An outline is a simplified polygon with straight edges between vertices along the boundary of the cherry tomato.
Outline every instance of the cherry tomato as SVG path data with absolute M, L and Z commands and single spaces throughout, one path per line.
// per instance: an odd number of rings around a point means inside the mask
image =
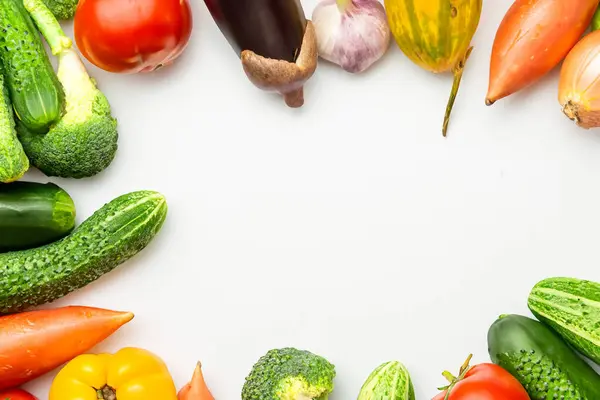
M 9 389 L 11 390 L 0 391 L 0 399 L 3 400 L 38 400 L 36 397 L 29 393 L 21 389 Z
M 469 357 L 461 369 L 459 377 L 453 377 L 449 372 L 444 372 L 444 376 L 451 382 L 443 391 L 432 400 L 444 400 L 448 390 L 450 393 L 447 400 L 530 400 L 529 395 L 519 381 L 508 372 L 499 366 L 491 363 L 485 363 L 469 367 L 469 363 L 471 356 Z
M 129 73 L 150 72 L 162 66 L 170 64 L 177 59 L 186 48 L 191 36 L 193 21 L 189 0 L 80 0 L 74 19 L 74 35 L 77 46 L 82 55 L 91 63 L 104 70 L 116 73 Z

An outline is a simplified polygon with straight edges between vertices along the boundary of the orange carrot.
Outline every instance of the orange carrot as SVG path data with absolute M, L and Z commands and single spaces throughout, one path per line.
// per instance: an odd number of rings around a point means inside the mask
M 85 352 L 111 335 L 122 326 L 132 320 L 134 316 L 131 312 L 121 312 L 82 306 L 70 306 L 61 308 L 27 312 L 0 317 L 0 390 L 18 386 L 30 381 L 52 370 L 76 356 Z
M 215 400 L 208 388 L 205 381 L 201 368 L 201 364 L 202 363 L 198 362 L 193 375 L 192 380 L 183 387 L 178 394 L 178 400 Z

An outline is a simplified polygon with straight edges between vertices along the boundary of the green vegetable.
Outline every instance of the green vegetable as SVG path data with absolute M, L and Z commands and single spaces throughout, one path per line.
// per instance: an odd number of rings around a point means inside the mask
M 593 17 L 591 27 L 591 31 L 595 31 L 599 29 L 600 29 L 600 6 L 596 11 Z
M 415 396 L 413 384 L 409 372 L 402 363 L 395 361 L 386 362 L 378 366 L 369 376 L 364 383 L 358 395 L 358 400 L 415 400 Z
M 557 277 L 543 280 L 536 284 L 529 295 L 528 306 L 537 319 L 549 326 L 576 349 L 600 365 L 600 283 L 583 280 Z
M 48 42 L 54 54 L 58 56 L 58 78 L 64 87 L 66 95 L 66 114 L 44 135 L 30 131 L 20 124 L 16 125 L 20 140 L 31 163 L 48 176 L 56 176 L 68 178 L 83 178 L 95 175 L 109 166 L 116 155 L 118 137 L 116 120 L 111 115 L 111 109 L 107 99 L 89 76 L 79 56 L 72 48 L 72 40 L 65 36 L 58 22 L 41 0 L 25 0 L 26 8 L 31 14 L 37 26 Z
M 2 0 L 0 10 L 0 25 L 3 31 L 0 35 L 0 58 L 4 66 L 6 82 L 17 118 L 29 129 L 36 132 L 45 133 L 50 125 L 55 121 L 59 119 L 64 109 L 64 91 L 54 71 L 37 30 L 30 16 L 23 6 L 22 0 Z
M 242 400 L 307 400 L 311 399 L 326 400 L 334 387 L 335 367 L 324 358 L 308 351 L 291 348 L 272 349 L 261 357 L 253 367 L 250 373 L 246 378 L 241 395 Z
M 551 399 L 574 400 L 595 400 L 600 399 L 600 376 L 547 326 L 533 319 L 517 315 L 506 315 L 499 318 L 491 327 L 488 333 L 488 343 L 489 353 L 492 361 L 505 369 L 515 377 L 526 389 L 532 400 L 547 400 Z
M 59 20 L 68 20 L 74 17 L 79 0 L 44 0 L 45 5 L 48 7 L 55 17 Z
M 44 245 L 58 240 L 69 234 L 74 229 L 76 213 L 74 202 L 68 193 L 53 183 L 44 184 L 40 183 L 19 181 L 9 184 L 0 185 L 0 252 L 27 249 Z
M 0 182 L 5 183 L 13 182 L 18 180 L 26 173 L 29 168 L 29 161 L 17 136 L 15 129 L 15 125 L 13 109 L 8 90 L 6 86 L 2 67 L 0 62 L 0 89 L 2 92 L 0 99 Z
M 14 313 L 53 301 L 85 286 L 134 256 L 147 246 L 159 231 L 163 224 L 167 213 L 167 205 L 165 199 L 160 193 L 149 191 L 139 191 L 120 196 L 102 207 L 80 225 L 68 236 L 54 243 L 33 249 L 0 254 L 0 314 Z

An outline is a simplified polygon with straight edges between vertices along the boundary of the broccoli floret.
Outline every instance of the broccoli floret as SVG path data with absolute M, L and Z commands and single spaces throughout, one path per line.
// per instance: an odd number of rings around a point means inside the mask
M 242 400 L 326 400 L 334 388 L 335 366 L 324 358 L 308 351 L 291 348 L 272 349 L 257 361 L 245 381 L 242 391 Z
M 45 4 L 53 14 L 58 20 L 69 20 L 73 18 L 75 14 L 77 6 L 78 6 L 79 0 L 43 0 Z
M 65 90 L 65 114 L 44 134 L 30 132 L 21 124 L 16 123 L 19 138 L 31 163 L 46 175 L 70 178 L 83 178 L 92 176 L 107 168 L 116 155 L 118 136 L 116 119 L 112 117 L 109 102 L 90 77 L 78 54 L 72 48 L 72 41 L 64 33 L 57 20 L 41 0 L 25 0 L 25 5 L 39 29 L 49 44 L 53 54 L 58 57 L 58 65 L 57 76 Z

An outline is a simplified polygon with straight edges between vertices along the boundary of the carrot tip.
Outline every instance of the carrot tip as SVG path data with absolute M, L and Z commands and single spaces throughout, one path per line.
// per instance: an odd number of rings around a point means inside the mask
M 488 98 L 486 98 L 485 102 L 486 106 L 490 106 L 494 104 L 496 102 Z

